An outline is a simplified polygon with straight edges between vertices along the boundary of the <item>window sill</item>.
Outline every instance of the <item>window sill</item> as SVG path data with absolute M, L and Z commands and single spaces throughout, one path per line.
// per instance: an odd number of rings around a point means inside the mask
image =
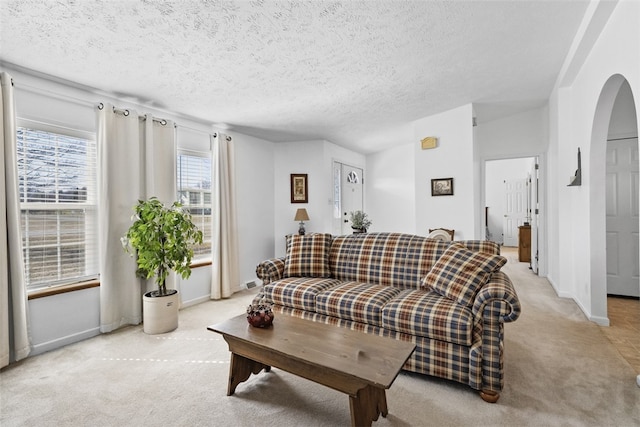
M 32 291 L 28 293 L 28 300 L 32 300 L 55 295 L 81 290 L 98 287 L 100 286 L 100 280 L 91 280 L 88 281 L 65 285 L 44 288 Z M 212 260 L 205 259 L 192 262 L 191 268 L 196 268 L 212 265 Z
M 208 259 L 203 259 L 201 260 L 193 261 L 191 264 L 191 268 L 196 268 L 205 266 L 212 265 L 212 260 Z
M 91 280 L 89 281 L 83 282 L 40 289 L 32 291 L 28 293 L 28 300 L 31 300 L 51 296 L 75 291 L 92 288 L 100 286 L 100 280 Z

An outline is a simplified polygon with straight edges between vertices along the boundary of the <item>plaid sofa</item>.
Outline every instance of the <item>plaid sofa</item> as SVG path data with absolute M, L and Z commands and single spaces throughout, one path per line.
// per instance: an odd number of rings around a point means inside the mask
M 265 301 L 274 304 L 274 311 L 383 336 L 414 342 L 417 348 L 405 365 L 404 369 L 460 382 L 480 391 L 484 400 L 495 402 L 503 386 L 503 371 L 504 323 L 516 320 L 520 313 L 520 304 L 510 279 L 500 268 L 506 261 L 500 254 L 500 245 L 489 241 L 471 241 L 443 242 L 421 236 L 397 233 L 364 233 L 334 237 L 329 234 L 292 235 L 287 237 L 287 253 L 285 257 L 262 261 L 256 268 L 257 277 L 263 281 L 263 287 L 253 302 Z

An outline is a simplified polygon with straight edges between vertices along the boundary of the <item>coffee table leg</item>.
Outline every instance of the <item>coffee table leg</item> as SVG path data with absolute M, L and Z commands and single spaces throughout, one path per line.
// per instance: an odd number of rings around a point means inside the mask
M 384 389 L 369 385 L 357 392 L 357 396 L 350 396 L 350 400 L 351 420 L 352 426 L 371 426 L 373 421 L 377 420 L 380 414 L 385 418 L 388 413 L 385 390 Z
M 247 380 L 252 373 L 257 374 L 263 369 L 268 372 L 271 367 L 255 361 L 233 353 L 231 353 L 231 359 L 228 383 L 227 395 L 229 396 L 234 394 L 237 385 Z

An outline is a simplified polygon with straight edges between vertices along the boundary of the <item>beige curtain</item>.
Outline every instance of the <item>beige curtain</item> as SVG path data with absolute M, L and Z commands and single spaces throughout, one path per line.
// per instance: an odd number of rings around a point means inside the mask
M 218 133 L 212 136 L 213 147 L 212 166 L 212 202 L 213 206 L 212 219 L 213 230 L 212 237 L 212 276 L 211 299 L 218 299 L 230 297 L 239 284 L 238 254 L 234 174 L 234 152 L 231 138 L 224 134 Z
M 142 295 L 145 291 L 155 289 L 153 280 L 143 281 L 135 276 L 136 264 L 134 259 L 123 250 L 120 238 L 125 235 L 132 222 L 133 209 L 139 199 L 155 196 L 164 203 L 172 203 L 176 198 L 175 172 L 176 154 L 175 128 L 173 122 L 164 120 L 160 122 L 147 115 L 141 120 L 137 112 L 130 110 L 117 110 L 109 103 L 98 109 L 99 200 L 100 272 L 100 327 L 102 332 L 110 332 L 122 326 L 139 324 L 142 320 Z M 168 287 L 173 283 L 170 275 Z
M 156 120 L 149 113 L 145 117 L 143 128 L 144 153 L 140 167 L 143 172 L 143 177 L 141 197 L 145 198 L 156 197 L 166 205 L 172 204 L 177 198 L 176 169 L 177 143 L 176 132 L 174 122 L 167 120 Z M 171 272 L 166 280 L 166 289 L 176 289 L 176 272 Z M 143 281 L 143 291 L 151 291 L 157 289 L 157 285 L 153 279 Z
M 28 356 L 31 350 L 27 314 L 28 302 L 24 274 L 24 266 L 20 228 L 20 217 L 16 139 L 16 120 L 12 77 L 4 72 L 0 74 L 0 138 L 3 146 L 0 152 L 0 186 L 7 196 L 0 199 L 0 369 L 11 362 L 20 360 Z

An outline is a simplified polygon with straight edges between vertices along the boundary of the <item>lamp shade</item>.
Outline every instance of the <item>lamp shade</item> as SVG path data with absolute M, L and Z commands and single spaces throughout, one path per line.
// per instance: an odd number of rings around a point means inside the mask
M 306 209 L 302 208 L 298 209 L 297 208 L 296 214 L 294 220 L 297 221 L 308 221 L 309 219 L 308 213 L 307 213 Z

